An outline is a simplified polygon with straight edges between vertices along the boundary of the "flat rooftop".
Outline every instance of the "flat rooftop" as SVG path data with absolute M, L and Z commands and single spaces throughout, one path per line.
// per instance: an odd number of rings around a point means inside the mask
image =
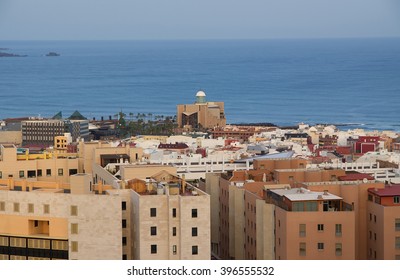
M 322 200 L 342 200 L 342 198 L 338 196 L 332 194 L 328 192 L 319 192 L 311 191 L 307 189 L 303 188 L 293 188 L 291 189 L 275 189 L 269 190 L 272 192 L 280 196 L 283 196 L 287 198 L 291 201 L 301 201 Z

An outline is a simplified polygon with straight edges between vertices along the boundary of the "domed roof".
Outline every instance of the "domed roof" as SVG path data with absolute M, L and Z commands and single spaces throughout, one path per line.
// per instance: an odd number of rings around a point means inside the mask
M 197 92 L 196 97 L 205 97 L 206 96 L 205 92 L 200 90 L 200 91 Z

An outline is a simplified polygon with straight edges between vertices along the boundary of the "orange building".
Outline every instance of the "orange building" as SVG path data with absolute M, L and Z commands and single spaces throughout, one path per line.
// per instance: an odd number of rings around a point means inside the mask
M 368 189 L 368 200 L 367 204 L 368 212 L 367 216 L 368 230 L 368 259 L 400 260 L 400 185 L 395 185 L 391 186 L 387 186 L 383 189 L 378 189 L 372 188 Z
M 283 260 L 292 260 L 296 259 L 311 260 L 318 260 L 320 259 L 331 260 L 339 259 L 344 260 L 350 260 L 355 258 L 355 214 L 351 205 L 345 203 L 341 197 L 332 194 L 328 192 L 314 192 L 304 188 L 267 190 L 267 202 L 277 205 L 275 212 L 275 237 L 276 259 Z

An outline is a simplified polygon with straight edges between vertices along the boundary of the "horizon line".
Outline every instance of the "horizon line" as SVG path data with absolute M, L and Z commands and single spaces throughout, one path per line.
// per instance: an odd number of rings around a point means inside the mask
M 19 42 L 28 41 L 84 41 L 122 41 L 253 41 L 276 40 L 318 40 L 351 39 L 400 39 L 400 35 L 394 35 L 392 36 L 344 36 L 322 37 L 277 37 L 255 38 L 158 38 L 142 38 L 130 39 L 126 38 L 104 39 L 1 39 L 0 37 L 0 42 L 5 41 L 21 41 Z

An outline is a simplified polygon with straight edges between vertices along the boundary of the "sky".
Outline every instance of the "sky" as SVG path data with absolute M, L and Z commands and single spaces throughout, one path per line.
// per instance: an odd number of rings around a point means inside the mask
M 320 38 L 343 37 L 400 37 L 400 0 L 0 0 L 0 40 L 135 40 L 214 39 L 256 39 L 279 38 Z

